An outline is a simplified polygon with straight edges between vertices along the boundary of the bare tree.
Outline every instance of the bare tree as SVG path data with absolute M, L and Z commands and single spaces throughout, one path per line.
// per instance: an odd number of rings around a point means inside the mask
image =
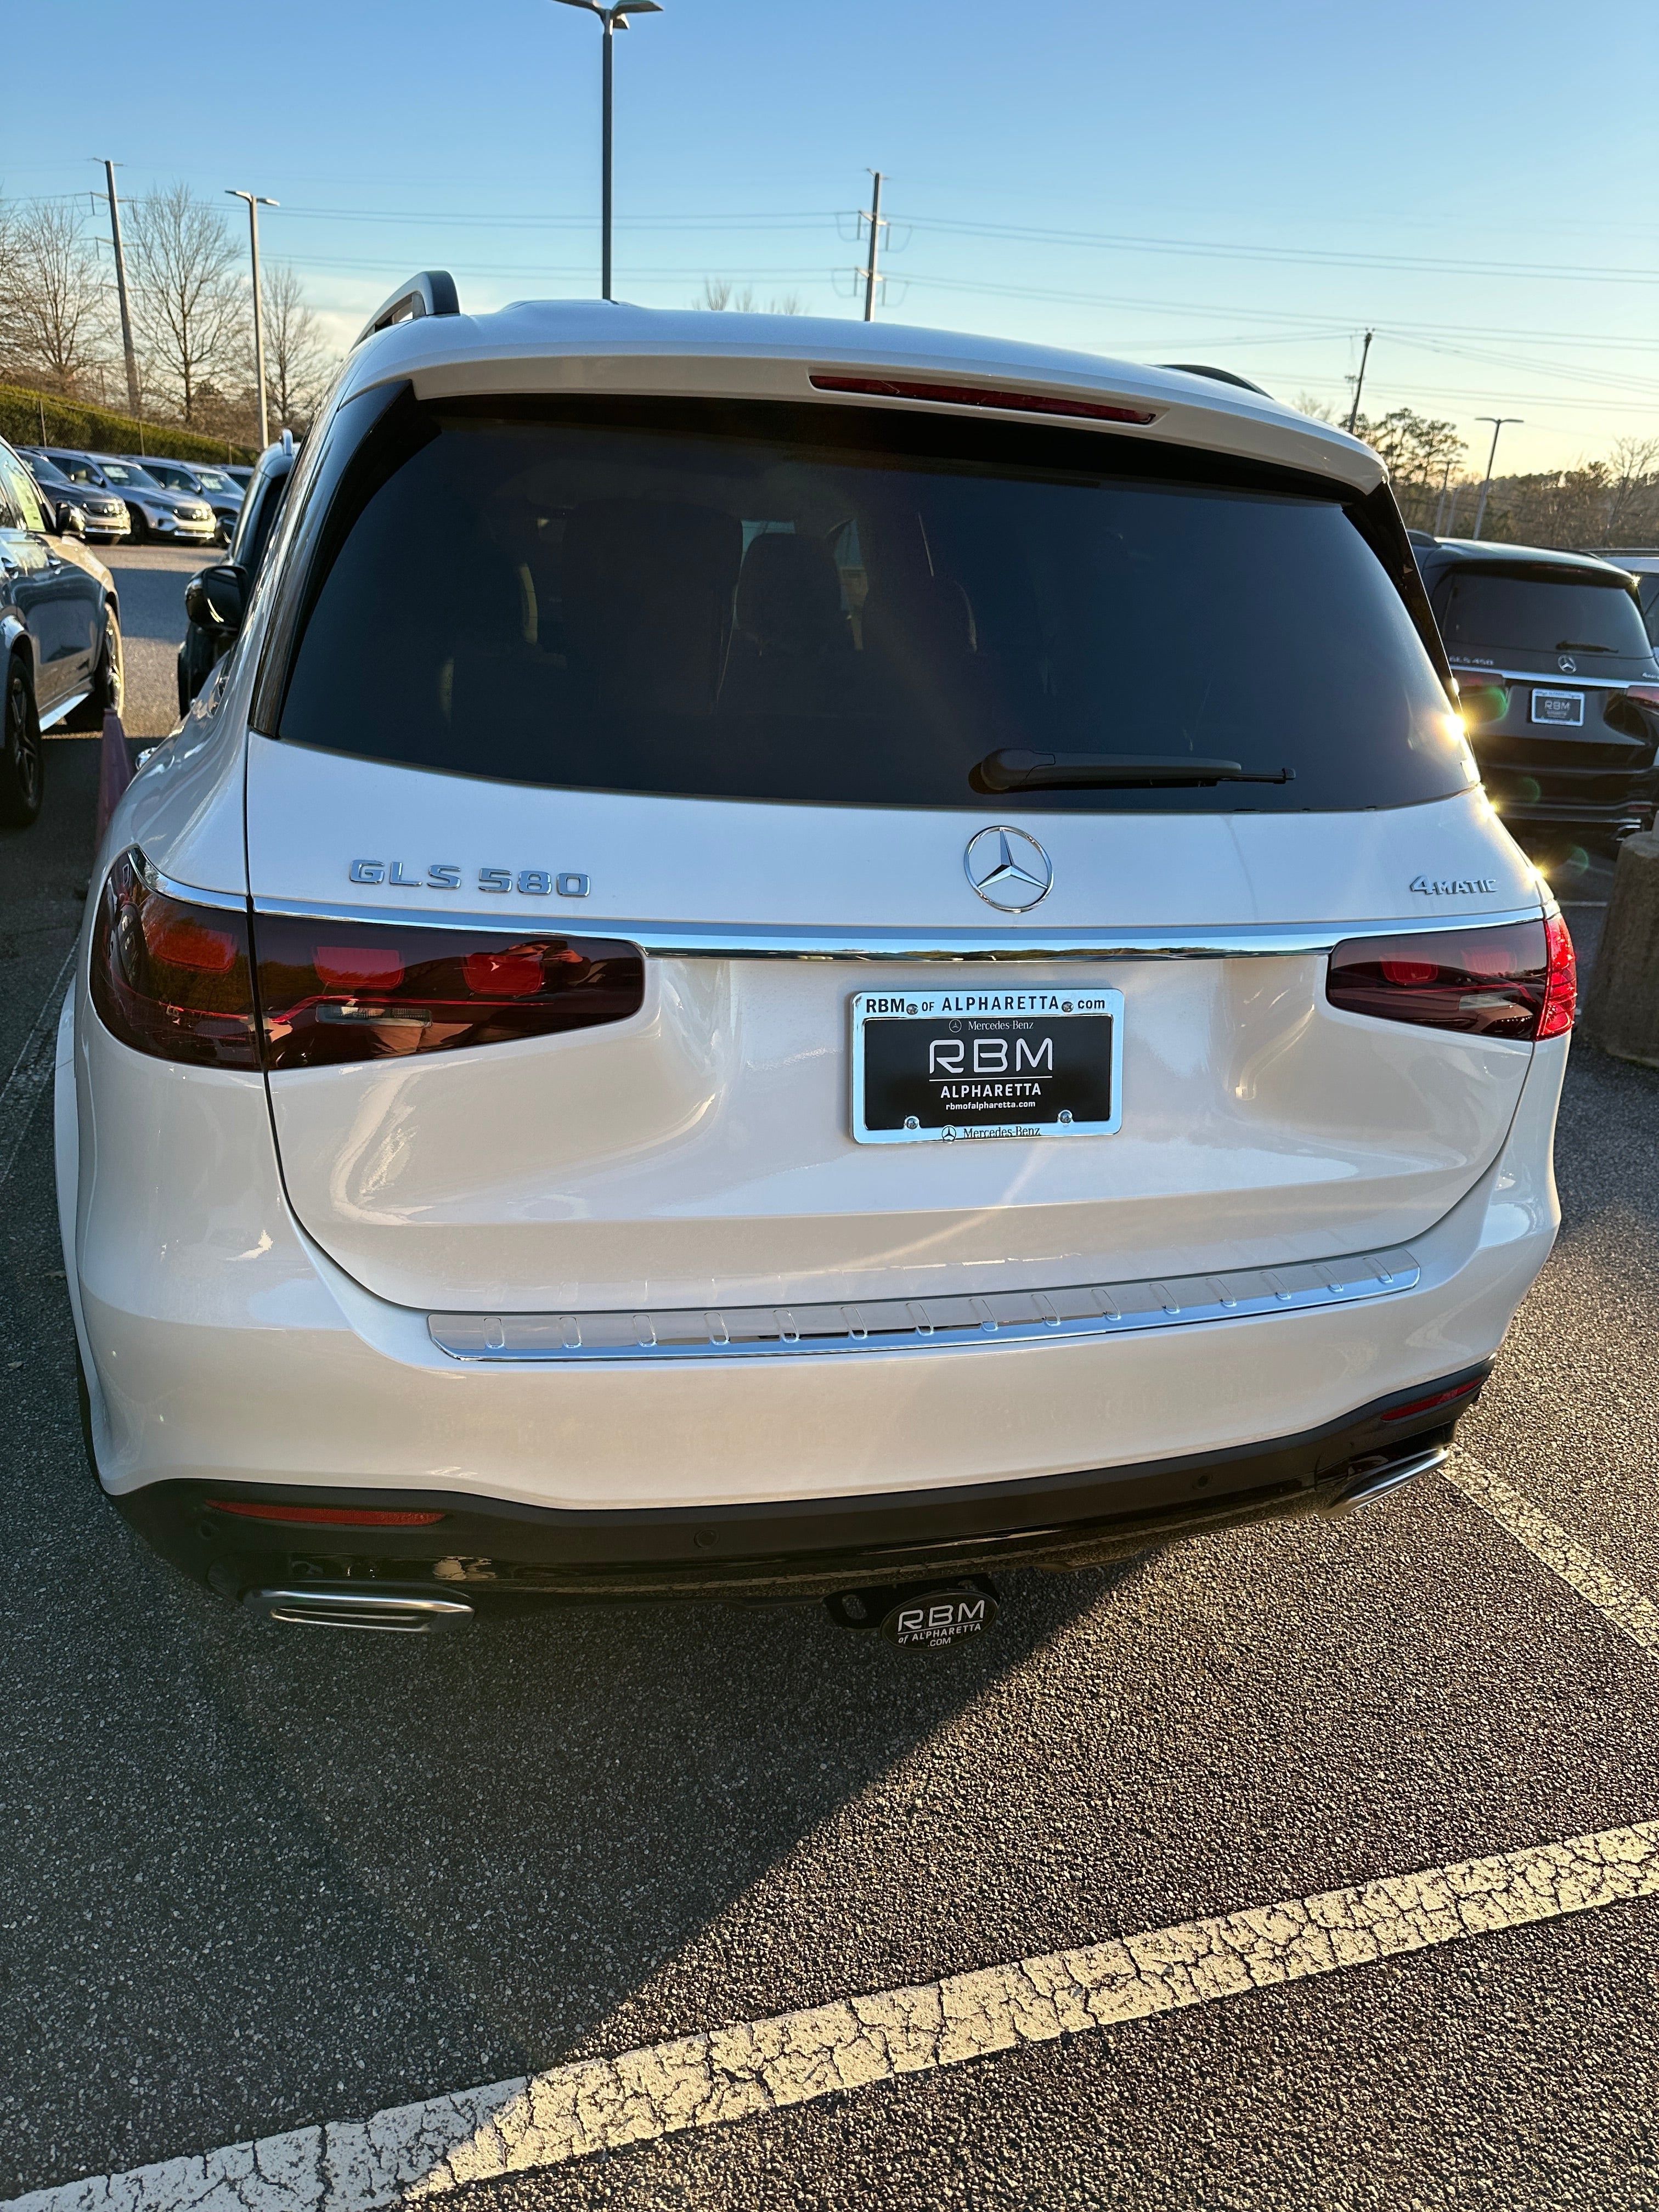
M 307 427 L 332 365 L 316 318 L 305 300 L 300 279 L 290 264 L 276 264 L 264 276 L 264 324 L 270 418 L 274 430 L 286 427 L 299 433 Z
M 236 366 L 247 304 L 235 276 L 239 252 L 217 208 L 182 183 L 132 204 L 131 265 L 135 313 L 151 374 L 178 406 L 185 424 L 195 422 L 202 388 Z
M 735 290 L 731 279 L 704 277 L 702 297 L 696 304 L 703 309 L 750 313 L 763 311 L 751 285 L 744 287 L 741 291 Z M 793 292 L 774 296 L 767 301 L 764 312 L 775 314 L 796 315 L 804 312 L 804 303 L 799 295 Z
M 73 203 L 40 201 L 8 217 L 0 231 L 0 345 L 9 366 L 66 395 L 98 364 L 103 350 L 106 299 L 103 280 L 86 238 L 83 216 Z

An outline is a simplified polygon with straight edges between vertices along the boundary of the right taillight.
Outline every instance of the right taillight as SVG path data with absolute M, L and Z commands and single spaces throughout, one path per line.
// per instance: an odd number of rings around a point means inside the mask
M 1572 1026 L 1576 993 L 1575 958 L 1570 937 L 1559 912 L 1536 921 L 1343 941 L 1330 954 L 1326 994 L 1330 1004 L 1351 1013 L 1526 1042 L 1563 1033 Z
M 93 1001 L 106 1026 L 125 1043 L 155 1056 L 200 1064 L 285 1070 L 378 1060 L 554 1035 L 624 1019 L 639 1011 L 644 998 L 644 955 L 628 942 L 433 928 L 410 922 L 319 921 L 190 904 L 159 889 L 136 849 L 118 858 L 104 887 L 94 936 L 90 977 Z

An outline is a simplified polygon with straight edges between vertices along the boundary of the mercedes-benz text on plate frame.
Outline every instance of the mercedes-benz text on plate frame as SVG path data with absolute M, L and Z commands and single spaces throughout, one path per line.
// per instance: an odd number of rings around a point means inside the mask
M 963 862 L 969 884 L 985 902 L 1004 912 L 1024 912 L 1036 906 L 1047 894 L 1053 882 L 1053 866 L 1043 847 L 1026 833 L 1012 827 L 995 825 L 981 830 L 968 843 Z
M 1116 989 L 1085 987 L 1063 990 L 963 990 L 860 993 L 853 997 L 852 1129 L 858 1143 L 1111 1134 L 1121 1127 L 1122 994 Z

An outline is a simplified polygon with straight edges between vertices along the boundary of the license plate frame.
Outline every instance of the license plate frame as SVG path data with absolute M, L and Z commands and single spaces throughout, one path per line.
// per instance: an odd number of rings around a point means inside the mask
M 1581 727 L 1584 725 L 1586 697 L 1584 691 L 1562 688 L 1534 685 L 1531 696 L 1529 720 L 1534 725 L 1553 727 Z M 1560 708 L 1577 711 L 1540 711 L 1540 702 L 1547 702 L 1547 708 Z
M 856 1144 L 869 1145 L 1114 1135 L 1122 1121 L 1123 994 L 1109 987 L 1087 985 L 1066 988 L 888 989 L 855 993 L 850 1000 L 851 1133 Z M 1087 1049 L 1084 1065 L 1058 1051 L 1064 1037 Z M 1022 1086 L 1006 1104 L 990 1085 Z M 904 1066 L 912 1042 L 921 1048 L 919 1066 Z M 1005 1044 L 1000 1057 L 987 1042 L 1000 1037 Z M 871 1081 L 878 1085 L 872 1120 Z M 945 1096 L 953 1085 L 962 1097 Z

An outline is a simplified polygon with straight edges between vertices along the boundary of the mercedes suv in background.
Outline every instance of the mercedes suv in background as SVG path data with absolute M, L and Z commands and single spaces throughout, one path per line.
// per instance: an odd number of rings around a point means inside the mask
M 93 487 L 122 499 L 128 511 L 134 539 L 200 544 L 210 543 L 218 532 L 218 521 L 210 505 L 199 496 L 166 490 L 140 464 L 112 456 L 48 447 L 46 457 L 77 486 Z
M 239 597 L 246 594 L 264 558 L 295 465 L 297 450 L 291 432 L 286 431 L 260 455 L 243 500 L 223 564 L 235 572 L 229 583 Z M 177 655 L 179 712 L 183 715 L 221 658 L 234 642 L 236 629 L 220 618 L 210 595 L 215 586 L 215 571 L 204 571 L 185 588 L 186 629 Z
M 1611 846 L 1631 833 L 1651 827 L 1659 792 L 1659 670 L 1632 574 L 1600 558 L 1520 546 L 1413 537 L 1417 557 L 1460 689 L 1462 714 L 1487 790 L 1510 830 L 1542 860 L 1553 862 Z
M 20 447 L 15 449 L 33 477 L 45 499 L 56 510 L 70 504 L 79 509 L 83 519 L 87 541 L 118 543 L 130 536 L 131 522 L 125 502 L 114 495 L 89 483 L 74 482 L 40 448 Z
M 119 1510 L 180 1568 L 271 1619 L 409 1632 L 463 1620 L 503 1599 L 827 1596 L 842 1623 L 978 1622 L 999 1565 L 1082 1566 L 1186 1531 L 1361 1504 L 1438 1462 L 1556 1231 L 1551 1141 L 1573 1008 L 1572 949 L 1556 907 L 1482 792 L 1420 576 L 1377 457 L 1346 434 L 1206 375 L 915 329 L 549 302 L 467 318 L 437 275 L 393 299 L 362 334 L 293 475 L 274 542 L 251 585 L 208 571 L 236 647 L 117 806 L 100 854 L 58 1057 L 58 1191 L 94 1470 Z
M 205 464 L 186 464 L 166 459 L 128 456 L 125 457 L 130 462 L 135 461 L 163 489 L 208 505 L 215 515 L 220 542 L 229 544 L 243 501 L 243 487 L 222 471 Z

